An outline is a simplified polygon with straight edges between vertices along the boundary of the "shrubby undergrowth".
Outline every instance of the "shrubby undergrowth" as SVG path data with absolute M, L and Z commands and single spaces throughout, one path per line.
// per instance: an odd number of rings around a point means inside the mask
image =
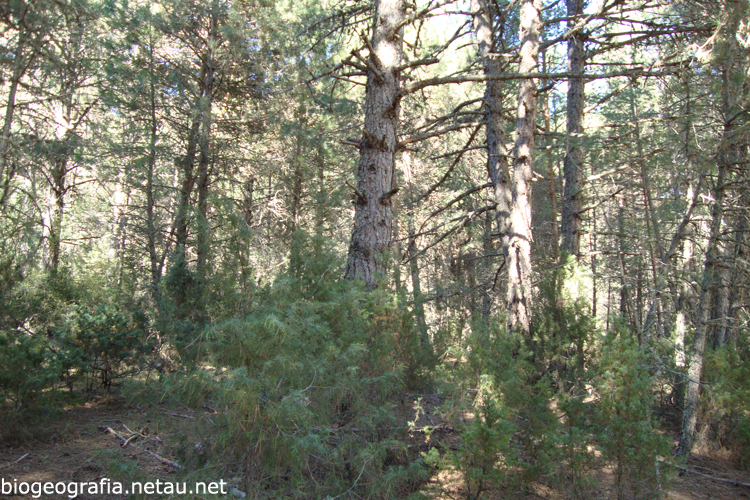
M 475 322 L 467 342 L 455 348 L 452 356 L 465 362 L 457 364 L 457 370 L 449 375 L 457 388 L 454 400 L 460 401 L 466 418 L 460 428 L 463 446 L 441 456 L 435 453 L 428 455 L 428 463 L 458 470 L 464 477 L 466 498 L 477 499 L 499 494 L 510 497 L 516 492 L 531 492 L 543 483 L 564 493 L 569 498 L 601 498 L 604 494 L 598 469 L 613 470 L 616 497 L 642 499 L 661 498 L 667 490 L 670 471 L 658 460 L 668 455 L 668 442 L 660 431 L 656 417 L 654 392 L 659 374 L 650 361 L 645 347 L 637 345 L 634 335 L 625 330 L 604 332 L 597 329 L 582 301 L 564 300 L 554 303 L 554 288 L 549 288 L 549 295 L 540 297 L 536 326 L 531 338 L 522 338 L 508 334 L 498 323 Z
M 370 292 L 359 283 L 339 280 L 341 263 L 320 238 L 297 232 L 293 237 L 289 266 L 268 285 L 258 285 L 241 309 L 209 300 L 199 316 L 175 307 L 171 280 L 164 280 L 159 315 L 102 289 L 56 275 L 36 276 L 38 287 L 18 286 L 2 297 L 14 317 L 27 318 L 24 324 L 4 315 L 0 337 L 0 398 L 17 416 L 62 388 L 90 395 L 109 390 L 118 379 L 131 379 L 123 391 L 135 403 L 147 401 L 150 395 L 198 410 L 212 409 L 211 423 L 194 427 L 201 446 L 186 442 L 177 446 L 177 458 L 187 471 L 214 470 L 218 476 L 229 477 L 253 498 L 424 498 L 426 478 L 444 471 L 459 474 L 465 499 L 528 494 L 543 484 L 573 499 L 599 498 L 603 493 L 601 470 L 611 470 L 618 498 L 652 499 L 665 495 L 670 473 L 664 460 L 670 450 L 656 415 L 658 389 L 669 384 L 678 368 L 659 364 L 664 339 L 650 339 L 650 345 L 613 317 L 609 331 L 599 330 L 584 301 L 563 295 L 555 282 L 540 285 L 532 336 L 525 338 L 507 333 L 503 318 L 448 319 L 426 347 L 406 296 L 383 287 Z M 705 432 L 730 440 L 741 449 L 750 445 L 750 421 L 747 416 L 747 348 L 713 350 L 706 363 L 721 377 L 707 381 L 713 397 L 704 406 Z M 405 392 L 439 391 L 450 445 L 424 426 L 424 442 L 409 436 L 409 421 L 396 408 Z M 238 294 L 225 291 L 220 294 L 237 300 Z
M 321 498 L 341 496 L 355 498 L 404 498 L 416 490 L 429 471 L 404 443 L 406 423 L 397 420 L 393 411 L 395 395 L 416 380 L 413 350 L 417 340 L 414 326 L 399 296 L 382 290 L 365 291 L 359 283 L 340 281 L 337 261 L 326 253 L 322 240 L 297 234 L 289 268 L 269 286 L 256 291 L 255 305 L 249 314 L 226 319 L 206 327 L 190 346 L 181 349 L 182 358 L 196 360 L 193 370 L 170 376 L 162 387 L 184 404 L 199 407 L 207 403 L 225 409 L 209 439 L 219 453 L 207 459 L 229 469 L 227 475 L 242 475 L 248 495 L 254 498 Z

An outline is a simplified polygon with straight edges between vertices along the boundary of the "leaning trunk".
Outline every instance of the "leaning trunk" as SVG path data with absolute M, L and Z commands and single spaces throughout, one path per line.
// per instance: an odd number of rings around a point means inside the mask
M 696 317 L 694 340 L 687 377 L 681 434 L 677 450 L 678 455 L 685 456 L 691 452 L 696 426 L 704 355 L 712 308 L 712 296 L 720 278 L 720 271 L 718 262 L 721 234 L 722 219 L 724 214 L 725 188 L 726 177 L 730 164 L 731 143 L 734 138 L 734 124 L 728 117 L 724 124 L 722 145 L 719 152 L 717 165 L 718 171 L 714 191 L 714 202 L 712 210 L 708 245 L 706 254 L 704 271 Z M 731 117 L 729 93 L 731 62 L 727 61 L 723 69 L 723 100 L 724 116 Z

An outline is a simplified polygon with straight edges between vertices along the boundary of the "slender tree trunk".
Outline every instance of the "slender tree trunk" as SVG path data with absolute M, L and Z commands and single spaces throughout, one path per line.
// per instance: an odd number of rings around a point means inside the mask
M 687 331 L 688 313 L 691 308 L 693 292 L 688 280 L 693 266 L 693 242 L 691 238 L 684 238 L 681 258 L 678 267 L 678 275 L 682 276 L 680 289 L 675 306 L 676 315 L 675 322 L 675 365 L 680 373 L 686 368 L 685 340 Z M 689 172 L 694 171 L 693 156 L 691 150 L 692 118 L 691 101 L 691 78 L 688 72 L 685 78 L 685 128 L 684 153 L 686 160 L 686 166 Z M 695 201 L 695 187 L 691 181 L 687 185 L 686 202 L 692 205 Z M 684 384 L 680 382 L 676 384 L 675 398 L 682 403 L 684 399 Z M 684 231 L 688 231 L 687 224 Z
M 711 221 L 709 242 L 706 255 L 705 266 L 697 312 L 694 339 L 687 376 L 687 384 L 683 414 L 682 429 L 677 454 L 684 456 L 691 452 L 697 420 L 697 414 L 706 340 L 711 310 L 711 293 L 716 281 L 716 260 L 723 213 L 724 193 L 724 182 L 725 170 L 720 161 L 718 175 L 714 192 L 714 202 Z
M 244 184 L 243 189 L 243 216 L 245 224 L 249 230 L 254 222 L 254 201 L 255 181 L 255 177 L 251 176 Z
M 683 419 L 680 439 L 677 450 L 677 455 L 686 456 L 691 452 L 696 428 L 700 389 L 706 343 L 712 307 L 711 303 L 712 293 L 719 279 L 719 253 L 722 221 L 724 212 L 726 174 L 731 162 L 731 144 L 734 137 L 734 123 L 730 116 L 730 82 L 732 63 L 728 58 L 722 71 L 723 87 L 723 112 L 725 119 L 722 142 L 717 164 L 718 170 L 715 186 L 709 237 L 699 301 L 696 313 L 696 321 L 694 339 L 687 375 L 687 383 L 683 413 Z
M 316 235 L 322 236 L 326 219 L 327 205 L 327 193 L 325 181 L 325 172 L 326 168 L 325 159 L 325 151 L 323 145 L 319 144 L 316 150 L 315 163 L 317 167 L 317 185 L 318 189 L 316 194 L 315 225 Z
M 742 279 L 740 269 L 741 264 L 747 261 L 747 250 L 746 252 L 747 238 L 746 234 L 750 228 L 748 215 L 750 204 L 750 187 L 745 186 L 740 198 L 740 210 L 736 225 L 736 236 L 733 257 L 733 271 L 731 274 L 729 313 L 728 323 L 726 335 L 727 341 L 736 342 L 738 331 L 738 321 L 737 314 L 745 308 L 741 305 L 747 303 L 747 293 L 746 284 L 741 283 Z M 746 165 L 748 160 L 747 153 L 747 147 L 743 148 L 741 161 Z
M 483 244 L 484 256 L 484 276 L 491 276 L 492 270 L 492 260 L 489 256 L 494 253 L 492 241 L 492 218 L 489 211 L 485 214 L 484 221 Z M 485 324 L 488 325 L 491 317 L 492 299 L 489 286 L 483 286 L 481 291 L 482 297 L 482 317 Z
M 27 67 L 24 55 L 26 34 L 24 30 L 24 20 L 27 9 L 25 2 L 22 2 L 22 10 L 19 16 L 19 28 L 18 39 L 14 56 L 14 63 L 6 105 L 5 114 L 2 131 L 0 137 L 0 183 L 2 183 L 2 196 L 0 196 L 0 208 L 6 203 L 13 174 L 12 170 L 6 173 L 6 167 L 11 144 L 10 135 L 16 103 L 16 96 L 19 83 L 21 78 L 25 72 Z
M 154 58 L 153 37 L 149 42 L 149 75 L 151 79 L 149 89 L 150 93 L 149 98 L 151 123 L 150 132 L 146 187 L 147 207 L 147 250 L 149 255 L 151 276 L 151 298 L 155 307 L 160 308 L 161 296 L 159 288 L 164 260 L 159 257 L 157 250 L 157 232 L 155 211 L 156 205 L 154 190 L 154 177 L 156 166 L 156 151 L 158 127 L 158 122 L 156 112 L 156 93 L 154 77 Z
M 199 113 L 193 119 L 188 132 L 186 154 L 180 163 L 182 168 L 182 180 L 178 195 L 178 204 L 174 222 L 175 246 L 175 252 L 174 259 L 178 266 L 182 267 L 183 272 L 187 273 L 187 247 L 189 231 L 188 218 L 193 190 L 196 183 L 203 184 L 202 188 L 204 199 L 199 201 L 199 206 L 206 201 L 209 158 L 209 145 L 206 141 L 210 135 L 210 100 L 206 101 L 206 92 L 211 90 L 213 83 L 213 71 L 207 58 L 201 68 L 200 77 L 202 88 L 196 103 Z M 175 304 L 180 315 L 184 314 L 187 297 L 187 290 L 183 283 L 179 283 L 174 291 L 175 295 Z M 202 228 L 198 227 L 199 238 L 198 245 L 202 248 L 201 252 L 203 256 L 201 260 L 205 258 L 204 242 L 201 241 Z M 199 171 L 195 172 L 195 161 L 199 148 L 201 148 Z M 207 120 L 209 128 L 205 127 Z M 203 224 L 200 220 L 199 226 Z
M 508 256 L 508 299 L 509 315 L 508 320 L 509 330 L 521 333 L 528 338 L 531 328 L 532 287 L 531 282 L 532 269 L 531 254 L 532 228 L 531 221 L 532 179 L 533 173 L 534 147 L 537 107 L 537 86 L 534 78 L 526 78 L 519 81 L 519 96 L 516 125 L 517 129 L 517 138 L 514 150 L 512 203 L 511 210 L 511 233 Z M 537 72 L 537 60 L 539 48 L 541 0 L 524 0 L 521 5 L 519 38 L 521 59 L 519 70 L 520 74 Z
M 680 370 L 684 369 L 686 365 L 685 343 L 689 310 L 692 309 L 691 305 L 693 293 L 692 288 L 688 280 L 692 268 L 693 254 L 693 241 L 689 238 L 685 238 L 683 245 L 682 253 L 679 265 L 680 273 L 682 276 L 680 291 L 675 308 L 676 309 L 675 332 L 675 365 Z M 690 183 L 687 194 L 688 203 L 692 203 L 694 196 L 694 186 Z M 680 391 L 680 400 L 684 396 L 683 391 Z
M 196 178 L 194 171 L 195 161 L 200 124 L 200 120 L 196 117 L 191 125 L 188 134 L 188 140 L 186 154 L 180 161 L 182 169 L 182 180 L 178 195 L 178 201 L 177 212 L 175 216 L 175 242 L 176 246 L 175 250 L 177 259 L 185 259 L 185 255 L 188 236 L 188 214 L 190 206 L 190 200 Z
M 630 310 L 630 296 L 627 278 L 625 260 L 625 254 L 627 247 L 625 232 L 625 217 L 626 199 L 623 195 L 619 202 L 618 213 L 618 259 L 620 274 L 620 317 L 628 320 L 632 327 L 634 324 L 634 320 Z
M 292 159 L 293 167 L 293 174 L 291 194 L 291 209 L 290 219 L 287 225 L 287 232 L 290 237 L 298 228 L 302 201 L 303 189 L 303 168 L 302 147 L 302 139 L 300 133 L 295 136 L 296 149 Z
M 85 113 L 74 119 L 75 104 L 74 95 L 82 79 L 82 59 L 81 44 L 84 32 L 84 27 L 81 19 L 74 15 L 65 21 L 70 34 L 67 43 L 69 49 L 64 60 L 55 61 L 60 83 L 59 93 L 56 103 L 59 107 L 56 111 L 60 114 L 60 123 L 56 123 L 55 138 L 51 140 L 51 170 L 49 179 L 55 204 L 51 208 L 50 219 L 49 250 L 50 254 L 49 265 L 54 274 L 59 270 L 66 198 L 70 188 L 68 174 L 76 165 L 70 166 L 70 160 L 77 143 L 76 127 L 84 117 Z
M 195 118 L 190 128 L 186 154 L 180 163 L 182 168 L 182 180 L 178 195 L 178 204 L 174 222 L 175 230 L 175 263 L 186 271 L 187 265 L 188 218 L 191 197 L 196 178 L 194 169 L 200 123 L 199 118 Z M 187 290 L 183 284 L 178 284 L 174 291 L 175 295 L 175 305 L 178 311 L 182 314 L 187 296 Z
M 69 188 L 67 184 L 67 180 L 69 153 L 67 145 L 64 141 L 54 143 L 53 162 L 50 179 L 54 202 L 50 209 L 49 232 L 49 269 L 56 274 L 59 268 L 64 214 L 65 208 L 65 196 Z
M 555 161 L 552 153 L 554 141 L 551 135 L 547 144 L 548 149 L 547 154 L 547 175 L 548 201 L 550 205 L 550 219 L 552 223 L 551 228 L 552 233 L 551 237 L 552 241 L 551 249 L 553 266 L 559 265 L 560 238 L 560 234 L 558 222 L 558 212 L 557 203 Z M 550 96 L 547 92 L 543 101 L 544 129 L 547 133 L 551 133 Z M 562 307 L 562 293 L 560 285 L 560 280 L 556 279 L 555 302 L 558 307 Z M 546 53 L 543 51 L 541 55 L 543 68 L 542 72 L 547 74 Z M 544 87 L 548 83 L 544 81 Z
M 563 166 L 564 186 L 562 210 L 562 221 L 563 251 L 577 259 L 580 255 L 580 240 L 582 224 L 581 218 L 583 197 L 583 187 L 585 180 L 582 162 L 582 155 L 583 119 L 585 99 L 584 81 L 582 77 L 570 77 L 568 81 L 567 104 L 567 124 L 566 153 Z M 584 40 L 583 31 L 579 29 L 568 38 L 568 61 L 570 74 L 583 75 L 585 69 Z M 578 24 L 583 13 L 585 0 L 567 0 L 568 30 L 572 29 Z
M 400 90 L 400 77 L 403 47 L 403 22 L 406 16 L 406 0 L 375 0 L 373 31 L 366 88 L 364 132 L 360 144 L 360 156 L 355 195 L 355 220 L 349 247 L 345 278 L 363 280 L 369 289 L 374 289 L 385 274 L 387 253 L 390 247 L 393 213 L 392 198 L 396 193 L 394 173 L 398 141 Z
M 506 145 L 508 141 L 504 131 L 502 115 L 503 103 L 503 90 L 501 81 L 487 81 L 484 97 L 484 111 L 486 126 L 486 138 L 488 154 L 487 166 L 488 174 L 492 183 L 494 200 L 497 205 L 495 211 L 497 224 L 504 256 L 507 263 L 510 245 L 512 192 L 511 185 L 509 155 Z M 494 21 L 502 22 L 495 11 L 494 3 L 483 0 L 472 0 L 472 10 L 474 14 L 474 27 L 478 48 L 478 55 L 482 64 L 484 74 L 489 76 L 502 73 L 505 65 L 494 52 L 496 47 L 495 33 L 501 32 L 502 25 L 496 26 Z
M 196 268 L 199 285 L 199 302 L 202 307 L 205 296 L 205 291 L 210 234 L 210 224 L 208 218 L 208 201 L 210 178 L 213 159 L 211 149 L 212 106 L 216 67 L 213 57 L 213 47 L 217 39 L 218 19 L 217 12 L 211 12 L 209 22 L 209 32 L 204 72 L 203 95 L 200 104 L 200 110 L 201 130 L 199 143 L 200 149 L 197 177 L 198 201 L 197 242 L 196 246 L 197 262 Z
M 721 262 L 717 264 L 716 282 L 713 291 L 713 301 L 711 319 L 713 333 L 712 346 L 716 349 L 726 344 L 729 340 L 730 300 L 730 290 L 731 280 L 727 242 L 718 241 L 717 254 Z
M 430 342 L 424 307 L 424 297 L 422 292 L 419 262 L 419 249 L 416 235 L 415 222 L 415 205 L 413 201 L 415 197 L 415 190 L 413 180 L 411 152 L 405 151 L 403 155 L 403 169 L 407 192 L 406 215 L 408 236 L 407 253 L 409 261 L 409 269 L 412 287 L 413 307 L 413 313 L 419 336 L 420 345 L 423 355 L 431 352 Z
M 597 285 L 598 287 L 597 278 L 597 213 L 595 207 L 592 211 L 592 223 L 590 239 L 591 253 L 592 290 L 591 305 L 591 315 L 595 320 L 597 316 Z

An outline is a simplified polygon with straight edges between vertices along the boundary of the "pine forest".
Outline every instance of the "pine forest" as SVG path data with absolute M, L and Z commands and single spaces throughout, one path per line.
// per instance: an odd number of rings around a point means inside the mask
M 1 0 L 0 5 L 0 494 L 28 498 L 137 499 L 151 498 L 356 499 L 730 499 L 750 496 L 750 0 Z M 190 489 L 202 481 L 220 489 Z M 159 486 L 141 492 L 135 482 Z

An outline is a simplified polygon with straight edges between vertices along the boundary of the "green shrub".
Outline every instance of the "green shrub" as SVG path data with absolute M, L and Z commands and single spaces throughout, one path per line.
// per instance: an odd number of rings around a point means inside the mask
M 732 451 L 746 467 L 750 462 L 750 426 L 750 347 L 745 339 L 738 339 L 736 346 L 726 345 L 716 349 L 710 349 L 706 354 L 704 369 L 704 381 L 707 397 L 701 398 L 700 423 L 700 445 L 711 447 L 724 447 Z
M 49 368 L 49 364 L 52 354 L 46 347 L 46 339 L 42 339 L 36 335 L 31 335 L 25 332 L 11 330 L 11 331 L 0 332 L 0 402 L 9 401 L 16 410 L 28 405 L 37 395 L 41 391 L 57 380 L 57 373 Z
M 55 337 L 60 346 L 55 361 L 62 372 L 82 374 L 87 380 L 87 389 L 92 390 L 99 387 L 109 390 L 113 380 L 134 374 L 148 364 L 148 356 L 153 348 L 147 337 L 146 319 L 143 312 L 123 310 L 116 305 L 102 304 L 94 308 L 77 306 L 72 306 L 62 325 L 55 329 Z
M 615 469 L 615 482 L 618 498 L 648 499 L 661 498 L 664 494 L 665 478 L 657 458 L 668 453 L 669 445 L 665 437 L 660 434 L 654 416 L 654 373 L 649 372 L 646 354 L 631 337 L 621 334 L 604 338 L 602 353 L 594 388 L 599 398 L 595 408 L 599 431 L 597 437 L 598 444 L 606 460 L 613 462 Z
M 211 352 L 211 363 L 224 374 L 216 379 L 211 397 L 228 410 L 227 426 L 220 432 L 217 445 L 244 464 L 249 496 L 260 498 L 325 498 L 344 494 L 354 498 L 389 499 L 409 493 L 426 475 L 427 469 L 410 458 L 403 442 L 407 424 L 396 420 L 393 410 L 394 393 L 403 390 L 408 356 L 404 346 L 417 332 L 405 318 L 399 302 L 389 291 L 364 291 L 360 283 L 336 281 L 337 273 L 318 267 L 318 256 L 306 257 L 298 255 L 270 289 L 258 292 L 261 305 L 248 317 L 221 322 L 206 330 L 205 345 Z

